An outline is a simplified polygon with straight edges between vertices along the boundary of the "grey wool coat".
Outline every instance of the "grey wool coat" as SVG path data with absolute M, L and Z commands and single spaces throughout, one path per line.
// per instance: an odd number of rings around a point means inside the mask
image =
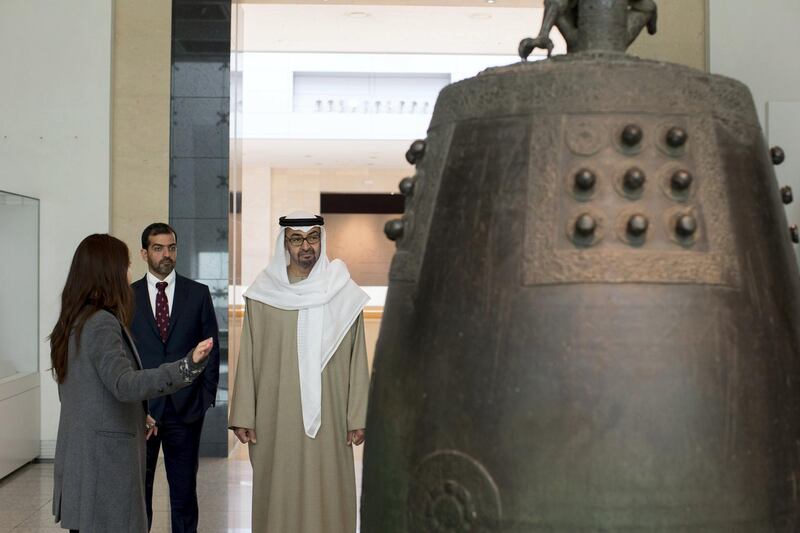
M 106 311 L 98 311 L 88 319 L 83 328 L 78 350 L 74 333 L 70 340 L 66 380 L 58 386 L 61 406 L 54 466 L 53 514 L 63 529 L 77 529 L 84 533 L 146 533 L 148 529 L 145 506 L 145 438 L 146 404 L 145 400 L 174 392 L 189 384 L 179 372 L 180 361 L 165 364 L 155 369 L 142 370 L 134 344 L 115 316 Z

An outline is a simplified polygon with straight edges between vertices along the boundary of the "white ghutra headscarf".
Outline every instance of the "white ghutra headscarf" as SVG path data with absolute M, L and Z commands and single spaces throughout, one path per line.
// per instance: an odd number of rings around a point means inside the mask
M 245 292 L 243 296 L 283 310 L 298 310 L 297 343 L 302 413 L 305 433 L 314 439 L 321 425 L 321 376 L 322 372 L 350 328 L 356 320 L 369 299 L 368 295 L 352 281 L 345 263 L 338 259 L 329 260 L 326 251 L 326 235 L 321 220 L 309 212 L 296 211 L 284 218 L 282 223 L 292 229 L 308 232 L 312 227 L 319 226 L 321 237 L 320 256 L 307 278 L 296 283 L 289 283 L 287 271 L 290 256 L 284 245 L 286 227 L 281 227 L 276 243 L 272 260 Z M 291 224 L 296 219 L 300 225 Z M 315 219 L 320 223 L 309 222 Z

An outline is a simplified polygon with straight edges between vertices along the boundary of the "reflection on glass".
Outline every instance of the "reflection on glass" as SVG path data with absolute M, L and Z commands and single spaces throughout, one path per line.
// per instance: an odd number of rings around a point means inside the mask
M 0 264 L 0 285 L 2 292 L 0 304 L 0 382 L 19 375 L 38 372 L 39 326 L 39 200 L 0 191 L 0 248 L 5 259 Z
M 220 379 L 215 406 L 206 412 L 200 448 L 200 456 L 226 456 L 228 451 L 227 411 L 228 315 L 227 311 L 229 222 L 228 218 L 229 186 L 228 164 L 230 119 L 229 74 L 232 14 L 236 12 L 236 3 L 229 0 L 206 0 L 199 2 L 172 0 L 172 62 L 170 156 L 170 223 L 176 230 L 180 243 L 179 272 L 209 287 L 219 326 Z

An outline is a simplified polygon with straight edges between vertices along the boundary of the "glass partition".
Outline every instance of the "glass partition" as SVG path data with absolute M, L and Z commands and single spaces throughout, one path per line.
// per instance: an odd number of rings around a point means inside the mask
M 3 252 L 5 260 L 0 262 L 0 285 L 2 292 L 0 304 L 0 382 L 18 375 L 38 372 L 39 356 L 39 200 L 6 192 L 0 191 L 0 248 Z
M 200 447 L 201 456 L 226 456 L 228 452 L 228 432 L 227 428 L 229 327 L 228 323 L 229 231 L 229 190 L 230 68 L 231 0 L 173 0 L 170 174 L 170 197 L 169 222 L 176 231 L 179 244 L 178 272 L 209 287 L 219 329 L 220 373 L 215 405 L 206 412 Z

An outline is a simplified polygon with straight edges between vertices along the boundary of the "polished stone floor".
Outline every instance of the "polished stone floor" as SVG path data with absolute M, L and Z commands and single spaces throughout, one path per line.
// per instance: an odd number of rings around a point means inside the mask
M 238 445 L 229 458 L 202 458 L 198 478 L 198 498 L 200 510 L 200 532 L 250 532 L 250 522 L 252 475 L 246 449 Z M 53 464 L 30 464 L 0 481 L 0 533 L 50 533 L 63 532 L 54 521 L 51 513 Z M 160 462 L 154 490 L 154 512 L 153 533 L 166 533 L 170 531 L 169 505 L 168 490 L 163 469 L 163 462 Z M 355 453 L 357 477 L 360 481 L 362 447 L 357 447 Z

